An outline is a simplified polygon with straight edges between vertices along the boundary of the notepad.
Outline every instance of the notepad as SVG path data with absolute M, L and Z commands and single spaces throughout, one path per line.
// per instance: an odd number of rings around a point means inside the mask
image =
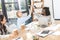
M 54 30 L 54 31 L 58 29 L 59 27 L 60 29 L 60 24 L 56 24 L 58 25 L 52 25 L 44 29 L 49 30 Z
M 54 32 L 49 30 L 43 30 L 45 31 L 38 32 L 37 35 L 44 38 L 45 37 Z
M 20 37 L 12 40 L 23 40 L 22 36 L 20 39 Z

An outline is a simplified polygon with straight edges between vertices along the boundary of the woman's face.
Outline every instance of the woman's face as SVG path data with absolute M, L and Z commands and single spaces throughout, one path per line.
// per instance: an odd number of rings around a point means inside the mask
M 6 18 L 4 16 L 2 23 L 3 24 L 7 23 L 6 22 Z
M 46 15 L 45 10 L 44 8 L 42 11 L 42 15 Z

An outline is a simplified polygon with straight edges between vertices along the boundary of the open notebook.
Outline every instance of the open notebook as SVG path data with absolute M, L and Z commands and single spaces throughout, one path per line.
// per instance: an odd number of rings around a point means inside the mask
M 37 35 L 44 38 L 44 37 L 48 36 L 48 35 L 53 33 L 53 31 L 47 30 L 43 30 L 45 31 L 38 32 Z

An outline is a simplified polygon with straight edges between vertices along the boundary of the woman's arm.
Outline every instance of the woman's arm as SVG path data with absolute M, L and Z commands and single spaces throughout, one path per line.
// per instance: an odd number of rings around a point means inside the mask
M 48 23 L 48 25 L 51 25 L 53 22 L 52 18 L 50 17 L 52 16 L 49 16 Z

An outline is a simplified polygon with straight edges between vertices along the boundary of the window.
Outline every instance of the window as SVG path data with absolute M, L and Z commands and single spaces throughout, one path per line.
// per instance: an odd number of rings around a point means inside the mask
M 18 0 L 5 0 L 5 5 L 8 17 L 9 18 L 16 18 L 16 11 L 19 10 Z M 12 15 L 14 16 L 11 16 Z
M 6 10 L 8 11 L 15 10 L 19 10 L 18 1 L 14 0 L 13 1 L 11 0 L 12 1 L 6 0 L 5 2 Z
M 28 12 L 27 9 L 27 5 L 26 7 L 27 3 L 26 5 L 26 0 L 8 0 L 4 0 L 5 6 L 7 13 L 8 18 L 16 18 L 16 14 L 17 10 L 22 10 L 20 11 Z M 27 0 L 28 1 L 28 5 L 30 5 L 30 0 Z M 28 8 L 28 10 L 29 10 L 29 9 Z M 12 15 L 14 16 L 11 16 Z
M 31 0 L 27 0 L 28 4 L 29 9 L 30 8 L 31 2 Z
M 19 2 L 20 8 L 22 11 L 26 11 L 26 1 L 24 0 L 20 0 Z
M 2 14 L 2 9 L 1 0 L 0 1 L 0 14 Z

